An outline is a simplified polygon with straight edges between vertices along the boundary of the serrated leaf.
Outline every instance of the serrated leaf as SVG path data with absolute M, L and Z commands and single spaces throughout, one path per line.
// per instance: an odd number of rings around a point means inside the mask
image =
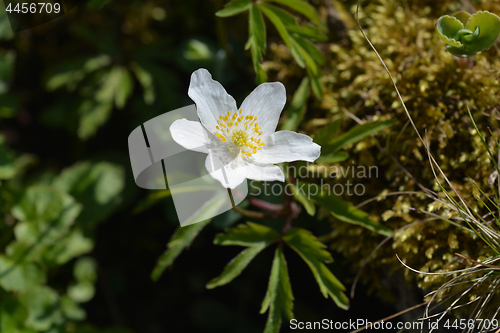
M 331 214 L 340 220 L 346 222 L 361 226 L 385 236 L 391 235 L 394 232 L 390 229 L 381 225 L 380 223 L 369 218 L 369 215 L 365 212 L 356 208 L 355 206 L 348 202 L 344 201 L 334 194 L 322 189 L 320 194 L 312 196 L 312 199 L 321 206 L 329 210 Z
M 349 131 L 334 139 L 327 145 L 322 146 L 322 153 L 326 154 L 330 152 L 335 152 L 347 145 L 358 141 L 369 135 L 389 127 L 394 124 L 394 120 L 386 120 L 388 121 L 371 122 L 360 125 L 355 127 Z
M 293 311 L 293 301 L 294 299 L 289 278 L 287 264 L 281 247 L 278 247 L 275 252 L 275 256 L 274 258 L 266 294 L 261 307 L 260 314 L 266 312 L 269 307 L 275 307 L 282 311 L 285 316 L 290 320 L 294 318 Z
M 291 228 L 284 237 L 285 242 L 289 245 L 300 249 L 303 254 L 313 257 L 320 261 L 329 263 L 333 261 L 331 254 L 326 250 L 327 246 L 318 240 L 309 230 L 298 228 Z
M 342 309 L 348 309 L 349 305 L 348 298 L 344 295 L 345 288 L 322 262 L 331 262 L 331 255 L 325 250 L 326 246 L 320 242 L 307 230 L 295 228 L 291 228 L 283 238 L 287 245 L 291 247 L 306 262 L 313 274 L 324 297 L 330 296 L 335 303 Z
M 250 6 L 251 2 L 251 0 L 234 0 L 236 1 L 232 1 L 225 5 L 223 9 L 216 12 L 216 16 L 221 17 L 227 17 L 234 16 L 248 10 Z
M 309 91 L 309 78 L 305 77 L 298 88 L 293 97 L 292 102 L 290 106 L 287 111 L 285 119 L 283 125 L 281 126 L 281 130 L 286 130 L 295 131 L 302 120 L 305 114 L 306 110 L 306 106 L 307 100 L 310 94 Z
M 299 0 L 266 0 L 269 1 L 275 2 L 288 7 L 300 13 L 306 17 L 310 20 L 317 26 L 323 30 L 326 30 L 326 26 L 321 21 L 314 7 L 305 1 Z
M 335 137 L 336 133 L 337 133 L 340 126 L 340 119 L 337 119 L 332 122 L 323 128 L 318 133 L 314 135 L 313 140 L 313 141 L 321 146 L 323 146 L 329 144 Z
M 224 269 L 221 275 L 215 278 L 208 282 L 206 286 L 208 289 L 212 289 L 216 287 L 224 285 L 230 282 L 235 278 L 242 272 L 258 253 L 262 251 L 267 245 L 264 241 L 260 243 L 249 247 L 244 250 L 228 263 Z
M 256 246 L 264 242 L 268 245 L 278 240 L 281 235 L 278 231 L 269 227 L 251 222 L 247 222 L 246 224 L 241 224 L 231 228 L 226 229 L 225 233 L 217 234 L 214 240 L 214 244 L 226 246 L 230 245 L 245 246 Z

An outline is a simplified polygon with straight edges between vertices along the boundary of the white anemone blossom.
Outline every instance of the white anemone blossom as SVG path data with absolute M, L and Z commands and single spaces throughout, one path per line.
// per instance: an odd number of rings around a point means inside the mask
M 206 69 L 199 69 L 192 74 L 188 94 L 195 103 L 200 122 L 183 119 L 176 120 L 169 128 L 174 141 L 187 149 L 208 154 L 205 165 L 210 175 L 226 188 L 234 189 L 246 179 L 262 181 L 285 181 L 282 169 L 274 164 L 300 160 L 312 162 L 320 156 L 320 146 L 312 141 L 309 136 L 291 131 L 275 131 L 283 108 L 286 102 L 285 87 L 279 82 L 261 84 L 246 98 L 238 109 L 234 98 L 230 96 L 219 82 L 215 81 Z

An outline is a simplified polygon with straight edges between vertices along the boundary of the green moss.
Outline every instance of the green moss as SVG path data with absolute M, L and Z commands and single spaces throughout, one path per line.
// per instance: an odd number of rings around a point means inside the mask
M 365 32 L 377 49 L 394 77 L 415 124 L 422 135 L 426 134 L 433 154 L 443 171 L 474 211 L 483 214 L 489 213 L 474 196 L 471 178 L 491 197 L 494 192 L 488 185 L 488 179 L 494 168 L 482 143 L 474 129 L 466 108 L 467 103 L 480 130 L 496 154 L 495 144 L 487 128 L 498 138 L 500 134 L 498 123 L 500 107 L 500 51 L 493 47 L 475 57 L 475 64 L 469 69 L 460 69 L 454 57 L 446 51 L 445 44 L 435 35 L 435 23 L 439 16 L 462 9 L 459 2 L 378 0 L 364 6 L 360 12 L 360 20 Z M 429 165 L 426 151 L 411 126 L 384 68 L 360 32 L 355 19 L 356 1 L 342 2 L 334 1 L 332 6 L 323 8 L 330 22 L 334 21 L 339 41 L 321 46 L 325 51 L 327 62 L 323 69 L 324 99 L 309 107 L 309 122 L 302 124 L 302 130 L 313 134 L 331 120 L 340 117 L 344 119 L 344 130 L 356 124 L 350 118 L 365 120 L 397 119 L 395 126 L 372 138 L 368 138 L 350 148 L 351 160 L 340 164 L 375 165 L 379 168 L 379 179 L 356 180 L 366 186 L 366 196 L 347 198 L 352 201 L 360 201 L 385 193 L 400 191 L 422 191 L 419 185 L 441 193 Z M 396 233 L 392 245 L 386 244 L 373 256 L 360 279 L 389 300 L 383 281 L 395 270 L 402 270 L 408 280 L 414 279 L 422 289 L 436 289 L 449 279 L 438 275 L 421 276 L 404 268 L 396 259 L 395 253 L 408 265 L 418 270 L 429 272 L 446 271 L 462 268 L 467 265 L 453 253 L 460 253 L 474 259 L 491 256 L 493 252 L 473 234 L 441 220 L 425 221 L 430 215 L 414 211 L 409 208 L 432 212 L 447 218 L 456 216 L 440 204 L 422 196 L 408 195 L 388 196 L 363 207 L 372 217 L 395 229 L 420 221 L 407 229 Z M 354 272 L 382 238 L 362 228 L 332 220 L 332 248 L 351 260 Z M 291 62 L 289 54 L 278 44 L 272 47 L 274 58 L 265 66 L 278 79 L 291 82 L 300 71 Z M 500 13 L 500 3 L 492 1 L 475 1 L 476 9 Z M 320 211 L 320 216 L 328 215 Z

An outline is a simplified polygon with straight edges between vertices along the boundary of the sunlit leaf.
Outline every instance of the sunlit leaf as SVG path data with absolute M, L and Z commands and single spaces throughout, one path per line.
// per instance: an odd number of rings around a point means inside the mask
M 250 9 L 249 28 L 250 34 L 254 36 L 255 43 L 262 53 L 265 53 L 266 45 L 266 31 L 264 21 L 260 12 L 258 6 L 251 4 Z
M 340 220 L 346 222 L 361 226 L 385 236 L 389 236 L 393 233 L 391 229 L 383 226 L 380 223 L 369 218 L 369 215 L 365 212 L 356 208 L 355 206 L 348 202 L 344 201 L 334 194 L 325 190 L 320 192 L 320 194 L 312 196 L 312 199 L 317 203 L 331 212 L 331 214 Z
M 248 10 L 250 6 L 251 2 L 251 0 L 236 0 L 228 3 L 223 7 L 225 8 L 215 13 L 219 17 L 228 17 L 233 16 Z
M 337 151 L 342 148 L 349 144 L 357 142 L 367 136 L 389 127 L 394 124 L 394 120 L 386 120 L 388 121 L 371 122 L 359 125 L 355 127 L 349 131 L 330 141 L 327 145 L 322 146 L 322 154 L 324 154 Z
M 269 1 L 275 2 L 288 7 L 298 12 L 306 17 L 310 20 L 321 29 L 326 30 L 326 27 L 324 23 L 322 23 L 314 7 L 307 2 L 302 0 L 266 0 Z

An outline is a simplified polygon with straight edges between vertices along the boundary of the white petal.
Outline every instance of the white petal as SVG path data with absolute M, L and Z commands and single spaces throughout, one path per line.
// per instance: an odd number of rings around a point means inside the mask
M 237 112 L 237 108 L 236 103 L 233 97 L 229 95 L 220 83 L 212 79 L 211 74 L 205 69 L 200 69 L 192 73 L 188 94 L 191 99 L 195 102 L 198 115 L 203 125 L 212 133 L 216 131 L 217 121 L 220 115 L 227 114 L 228 111 Z
M 186 149 L 204 153 L 208 153 L 209 135 L 206 129 L 202 126 L 200 122 L 194 121 L 190 121 L 186 119 L 179 119 L 174 122 L 170 127 L 171 134 L 174 141 Z
M 250 179 L 260 181 L 280 181 L 284 182 L 285 179 L 282 170 L 278 166 L 270 164 L 260 164 L 248 163 L 240 158 L 237 158 L 228 164 L 224 164 L 215 154 L 209 154 L 205 162 L 206 169 L 212 177 L 217 180 L 226 188 L 234 189 L 246 179 Z
M 274 82 L 272 83 L 264 83 L 255 88 L 251 94 L 244 100 L 240 108 L 243 110 L 243 114 L 248 115 L 253 115 L 257 116 L 257 122 L 261 128 L 263 135 L 274 133 L 278 123 L 280 115 L 286 102 L 286 94 L 285 87 L 279 82 Z
M 279 181 L 284 182 L 285 178 L 283 172 L 280 167 L 272 164 L 260 164 L 250 163 L 245 166 L 245 171 L 246 178 L 254 180 L 263 181 Z
M 234 189 L 243 182 L 246 178 L 244 174 L 244 164 L 238 159 L 233 160 L 230 164 L 225 164 L 215 155 L 210 153 L 207 157 L 205 162 L 205 166 L 210 175 L 216 180 L 220 182 L 225 188 L 229 188 Z
M 321 147 L 317 144 L 313 142 L 312 138 L 306 135 L 290 131 L 279 131 L 264 139 L 265 145 L 252 157 L 259 163 L 276 163 L 296 161 L 299 160 L 312 162 L 320 156 L 321 151 Z

